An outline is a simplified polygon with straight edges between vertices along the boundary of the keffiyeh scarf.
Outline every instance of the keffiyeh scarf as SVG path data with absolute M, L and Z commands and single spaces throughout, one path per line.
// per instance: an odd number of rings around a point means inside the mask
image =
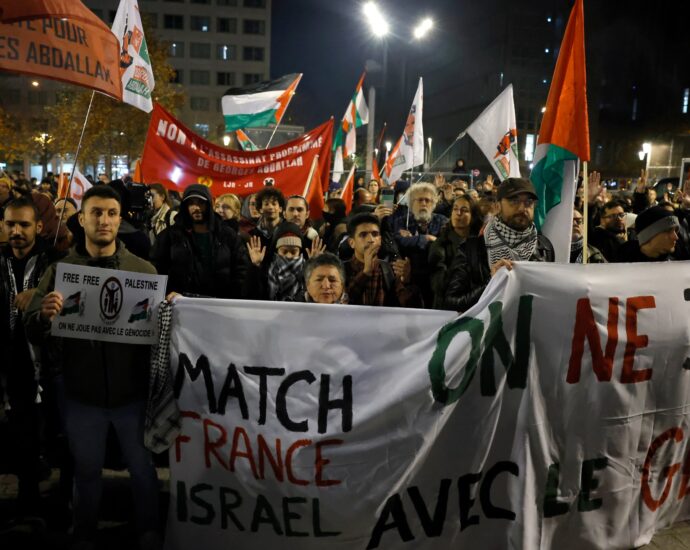
M 484 238 L 487 250 L 489 267 L 493 265 L 499 260 L 504 259 L 515 261 L 526 261 L 530 259 L 536 249 L 537 241 L 537 232 L 536 228 L 533 224 L 528 228 L 523 231 L 518 231 L 509 227 L 499 217 L 494 217 L 487 225 L 484 232 Z

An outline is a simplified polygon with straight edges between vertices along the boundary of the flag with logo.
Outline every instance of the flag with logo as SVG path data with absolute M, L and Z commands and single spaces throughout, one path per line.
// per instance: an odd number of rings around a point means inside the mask
M 406 121 L 405 128 L 402 135 L 391 151 L 384 167 L 384 178 L 390 186 L 401 177 L 404 171 L 424 163 L 424 140 L 422 120 L 423 106 L 423 82 L 420 76 L 418 87 Z
M 145 112 L 151 112 L 153 106 L 151 97 L 155 84 L 152 68 L 138 6 L 137 0 L 121 0 L 112 27 L 112 31 L 118 39 L 120 46 L 120 77 L 122 82 L 123 96 L 123 101 Z
M 243 151 L 256 151 L 260 149 L 256 145 L 246 133 L 243 130 L 239 129 L 236 132 L 236 137 L 239 144 Z
M 517 128 L 512 84 L 507 86 L 477 118 L 467 129 L 466 133 L 470 135 L 489 161 L 500 180 L 510 177 L 520 177 L 517 140 Z
M 139 320 L 146 320 L 148 316 L 149 310 L 149 299 L 148 298 L 136 303 L 133 308 L 128 319 L 128 323 L 132 323 Z
M 585 58 L 583 0 L 576 0 L 568 22 L 554 73 L 540 130 L 531 177 L 539 198 L 535 213 L 535 224 L 551 241 L 554 246 L 556 262 L 565 263 L 569 262 L 572 224 L 572 214 L 578 175 L 578 160 L 588 161 L 590 157 Z
M 63 307 L 60 313 L 60 316 L 64 316 L 81 312 L 80 311 L 80 305 L 83 311 L 83 307 L 81 291 L 79 291 L 67 297 L 64 301 Z
M 250 127 L 260 127 L 272 124 L 279 124 L 293 96 L 303 74 L 294 73 L 286 75 L 272 81 L 266 81 L 241 87 L 228 89 L 222 98 L 222 109 L 225 121 L 226 131 L 230 132 L 239 129 Z

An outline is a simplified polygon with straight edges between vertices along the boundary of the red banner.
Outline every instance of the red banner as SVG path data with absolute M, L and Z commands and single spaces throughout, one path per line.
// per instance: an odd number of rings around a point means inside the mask
M 254 151 L 239 151 L 227 149 L 212 143 L 195 134 L 155 102 L 141 163 L 142 178 L 144 183 L 161 183 L 168 188 L 182 192 L 190 184 L 201 183 L 209 187 L 214 197 L 226 193 L 244 196 L 257 192 L 266 185 L 272 185 L 281 190 L 285 196 L 304 194 L 312 163 L 317 156 L 320 196 L 328 189 L 328 179 L 331 154 L 333 120 L 329 121 L 304 134 L 297 139 L 270 149 Z M 310 201 L 313 210 L 320 210 L 316 204 Z
M 63 10 L 52 16 L 36 19 L 43 12 L 31 3 L 22 10 L 22 3 L 16 2 L 9 8 L 6 0 L 1 5 L 4 17 L 11 19 L 31 18 L 13 23 L 0 24 L 0 70 L 44 77 L 94 89 L 117 99 L 122 100 L 122 89 L 119 71 L 120 52 L 118 40 L 108 27 L 78 1 L 71 7 L 68 14 Z

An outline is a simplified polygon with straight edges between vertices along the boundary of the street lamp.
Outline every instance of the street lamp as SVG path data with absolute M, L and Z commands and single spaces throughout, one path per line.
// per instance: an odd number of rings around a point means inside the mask
M 383 14 L 374 1 L 368 1 L 363 6 L 363 14 L 367 17 L 372 33 L 376 36 L 380 38 L 388 34 L 390 27 Z
M 386 154 L 385 159 L 388 160 L 389 154 L 391 150 L 392 146 L 392 142 L 391 141 L 387 141 L 385 142 Z
M 428 159 L 427 161 L 430 166 L 432 163 L 432 137 L 428 137 L 427 139 L 428 145 Z
M 31 84 L 33 87 L 37 87 L 39 86 L 39 82 L 35 80 L 34 79 L 31 83 Z
M 413 33 L 414 38 L 418 40 L 423 39 L 433 27 L 433 21 L 428 17 L 424 19 L 414 28 Z
M 230 136 L 226 134 L 222 138 L 223 145 L 226 147 L 228 147 L 230 143 Z

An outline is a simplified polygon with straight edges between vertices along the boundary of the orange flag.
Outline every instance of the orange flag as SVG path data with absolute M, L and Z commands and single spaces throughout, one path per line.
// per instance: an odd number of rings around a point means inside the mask
M 309 205 L 309 217 L 312 219 L 320 219 L 322 215 L 324 204 L 325 204 L 321 181 L 321 172 L 319 166 L 319 155 L 315 155 L 302 195 L 306 200 Z
M 0 55 L 0 70 L 37 76 L 65 82 L 97 90 L 118 100 L 122 100 L 122 88 L 119 72 L 120 51 L 118 39 L 102 21 L 78 0 L 0 0 L 0 36 L 8 37 L 6 47 L 7 55 Z

